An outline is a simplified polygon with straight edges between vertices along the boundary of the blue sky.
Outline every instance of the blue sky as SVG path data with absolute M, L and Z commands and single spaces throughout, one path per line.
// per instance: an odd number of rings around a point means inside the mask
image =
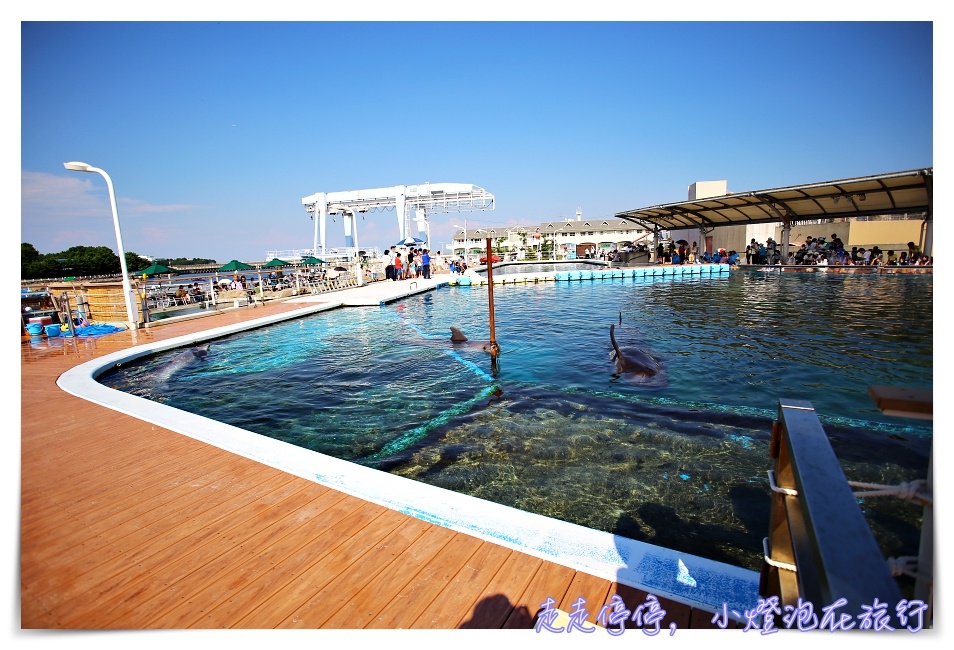
M 314 228 L 300 201 L 311 193 L 441 182 L 473 183 L 496 195 L 496 211 L 431 216 L 432 246 L 450 242 L 454 225 L 466 217 L 470 226 L 534 223 L 573 216 L 610 217 L 622 210 L 682 200 L 694 181 L 726 179 L 730 191 L 744 191 L 934 166 L 933 25 L 929 22 L 229 22 L 37 22 L 21 24 L 21 239 L 46 254 L 77 245 L 116 247 L 105 182 L 99 175 L 66 171 L 62 162 L 80 160 L 108 171 L 115 185 L 125 249 L 150 256 L 262 260 L 267 250 L 310 247 Z M 399 239 L 394 211 L 373 213 L 357 227 L 361 246 L 387 246 Z M 328 246 L 344 245 L 341 221 L 328 224 Z

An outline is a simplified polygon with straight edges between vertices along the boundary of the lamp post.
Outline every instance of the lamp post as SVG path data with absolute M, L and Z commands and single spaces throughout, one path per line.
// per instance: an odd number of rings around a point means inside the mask
M 114 189 L 110 176 L 103 170 L 82 162 L 67 162 L 63 164 L 67 170 L 85 172 L 94 172 L 100 174 L 106 181 L 110 200 L 122 275 L 122 283 L 129 328 L 137 329 L 138 325 L 136 313 L 132 299 L 132 289 L 126 262 Z
M 464 262 L 466 266 L 468 260 L 467 241 L 467 221 L 465 217 L 464 222 L 463 230 L 464 246 Z M 461 226 L 453 223 L 452 227 L 457 228 L 461 228 Z

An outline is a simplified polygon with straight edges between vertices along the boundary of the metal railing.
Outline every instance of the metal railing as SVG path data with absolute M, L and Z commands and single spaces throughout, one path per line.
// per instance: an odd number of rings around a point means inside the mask
M 844 600 L 838 611 L 857 615 L 877 602 L 887 603 L 889 615 L 896 625 L 895 606 L 904 601 L 901 592 L 861 510 L 810 401 L 780 400 L 778 421 L 773 424 L 772 456 L 775 460 L 775 470 L 769 475 L 773 488 L 769 527 L 759 591 L 763 597 L 778 597 L 780 606 L 798 607 L 802 603 L 811 603 L 817 616 L 821 619 L 823 609 Z

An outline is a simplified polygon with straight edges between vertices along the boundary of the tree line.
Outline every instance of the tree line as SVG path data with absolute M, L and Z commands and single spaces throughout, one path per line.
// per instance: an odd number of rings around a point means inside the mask
M 41 254 L 32 244 L 23 242 L 21 246 L 21 278 L 26 280 L 71 277 L 105 276 L 121 274 L 120 258 L 110 248 L 103 246 L 75 246 L 61 252 Z M 127 270 L 131 273 L 145 269 L 153 263 L 169 266 L 201 264 L 216 264 L 215 260 L 181 258 L 148 260 L 134 252 L 125 252 Z

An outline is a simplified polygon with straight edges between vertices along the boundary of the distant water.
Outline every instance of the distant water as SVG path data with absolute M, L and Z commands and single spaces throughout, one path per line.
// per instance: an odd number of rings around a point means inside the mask
M 738 272 L 724 276 L 494 286 L 496 335 L 504 351 L 495 370 L 483 352 L 452 349 L 447 340 L 451 324 L 475 340 L 489 338 L 486 288 L 445 288 L 377 308 L 329 312 L 221 339 L 208 358 L 159 383 L 149 377 L 174 351 L 103 376 L 105 384 L 297 445 L 493 501 L 756 570 L 768 524 L 769 434 L 781 398 L 810 400 L 815 406 L 849 479 L 891 484 L 925 477 L 934 432 L 930 422 L 884 417 L 865 394 L 870 383 L 933 387 L 933 277 L 929 275 L 766 274 Z M 868 500 L 862 506 L 885 554 L 917 554 L 920 508 L 888 500 Z M 615 323 L 621 347 L 640 346 L 661 360 L 665 380 L 649 387 L 614 375 L 608 326 Z

